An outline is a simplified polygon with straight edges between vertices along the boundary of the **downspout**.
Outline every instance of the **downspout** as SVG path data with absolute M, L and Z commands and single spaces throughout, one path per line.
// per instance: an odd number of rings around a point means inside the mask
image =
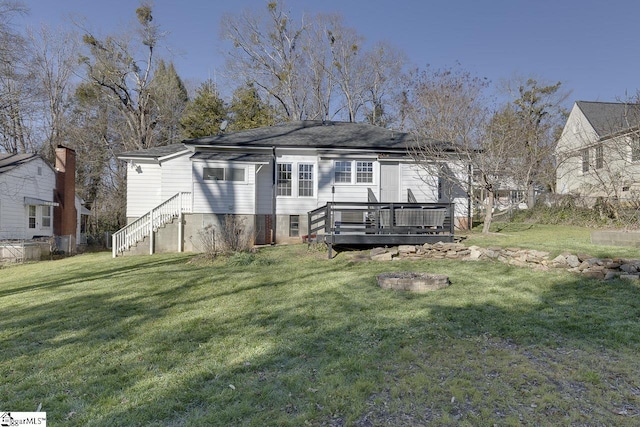
M 276 211 L 277 191 L 277 180 L 276 147 L 272 145 L 272 222 L 272 228 L 271 245 L 275 245 L 276 241 L 277 223 Z

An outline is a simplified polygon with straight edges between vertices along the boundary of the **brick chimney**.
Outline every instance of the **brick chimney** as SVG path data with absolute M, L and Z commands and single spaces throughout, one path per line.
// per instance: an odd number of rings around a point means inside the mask
M 63 146 L 58 146 L 55 151 L 56 163 L 55 162 L 56 176 L 55 201 L 59 203 L 59 206 L 54 208 L 54 212 L 53 231 L 55 236 L 72 236 L 76 237 L 77 227 L 77 214 L 75 206 L 75 184 L 76 154 L 74 150 Z

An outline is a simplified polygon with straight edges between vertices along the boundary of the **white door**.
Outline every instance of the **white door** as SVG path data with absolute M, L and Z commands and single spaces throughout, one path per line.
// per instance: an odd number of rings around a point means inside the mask
M 384 162 L 380 164 L 381 177 L 380 192 L 380 202 L 400 202 L 400 187 L 399 166 L 399 162 Z

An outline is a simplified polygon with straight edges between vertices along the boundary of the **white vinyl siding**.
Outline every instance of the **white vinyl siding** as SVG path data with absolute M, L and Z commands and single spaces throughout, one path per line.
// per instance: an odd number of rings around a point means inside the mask
M 432 176 L 423 168 L 421 168 L 415 165 L 401 164 L 401 187 L 402 201 L 405 202 L 408 200 L 408 190 L 410 189 L 418 202 L 424 203 L 429 202 L 438 202 L 438 177 Z
M 28 197 L 48 201 L 53 201 L 53 194 L 56 180 L 55 173 L 42 159 L 37 158 L 0 175 L 0 239 L 30 239 L 36 236 L 52 236 L 52 227 L 41 228 L 41 224 L 37 224 L 42 211 L 38 212 L 40 207 L 36 205 L 36 228 L 28 229 L 28 220 L 29 208 L 25 205 L 24 198 Z
M 161 165 L 154 163 L 143 163 L 139 161 L 128 163 L 127 180 L 127 209 L 126 216 L 129 218 L 133 217 L 136 218 L 143 215 L 162 202 L 161 181 Z
M 255 171 L 256 165 L 252 164 L 200 162 L 196 161 L 193 165 L 193 180 L 194 184 L 193 205 L 194 212 L 201 213 L 232 214 L 254 214 L 256 209 L 255 184 Z M 204 171 L 208 168 L 232 168 L 245 170 L 246 181 L 241 182 L 235 181 L 214 181 L 204 179 Z
M 285 165 L 291 165 L 291 195 L 282 195 L 278 191 L 277 201 L 276 205 L 278 214 L 290 214 L 288 215 L 305 214 L 332 199 L 322 200 L 318 200 L 318 188 L 317 157 L 310 155 L 284 155 L 277 159 L 278 166 Z M 300 186 L 300 179 L 301 165 L 304 172 L 303 182 L 303 190 Z M 313 182 L 305 181 L 305 178 L 309 178 L 310 171 L 313 175 Z M 312 196 L 305 196 L 300 194 L 308 194 L 312 192 Z M 311 166 L 312 171 L 308 170 Z M 280 189 L 284 189 L 283 185 Z
M 373 173 L 373 183 L 356 183 L 355 160 L 351 160 L 345 159 L 335 160 L 328 158 L 322 158 L 319 162 L 317 175 L 318 183 L 318 204 L 322 205 L 329 201 L 344 202 L 368 202 L 368 189 L 370 188 L 377 197 L 378 193 L 377 183 L 378 179 L 378 162 L 371 158 Z M 349 178 L 348 182 L 338 182 L 336 179 L 336 164 L 339 171 L 349 169 Z M 332 195 L 332 186 L 336 190 Z M 343 175 L 344 180 L 346 181 L 346 175 Z M 348 167 L 343 164 L 348 163 Z
M 193 153 L 189 153 L 172 158 L 161 163 L 162 178 L 161 179 L 161 196 L 162 201 L 166 200 L 173 196 L 179 192 L 193 192 L 192 175 L 192 163 L 190 157 Z

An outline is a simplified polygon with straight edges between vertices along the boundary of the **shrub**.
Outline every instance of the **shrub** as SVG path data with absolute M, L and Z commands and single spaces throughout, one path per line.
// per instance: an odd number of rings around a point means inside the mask
M 210 224 L 200 230 L 198 234 L 199 242 L 205 257 L 212 259 L 221 252 L 237 253 L 238 252 L 247 252 L 253 247 L 253 236 L 246 230 L 245 223 L 245 219 L 234 215 L 225 215 L 223 222 L 218 228 Z
M 209 224 L 199 231 L 198 234 L 199 241 L 205 257 L 209 259 L 213 259 L 217 255 L 218 251 L 216 244 L 216 230 L 213 225 Z
M 219 233 L 219 241 L 225 251 L 232 252 L 245 252 L 250 250 L 253 245 L 253 237 L 246 229 L 245 219 L 236 215 L 225 215 L 224 220 Z

